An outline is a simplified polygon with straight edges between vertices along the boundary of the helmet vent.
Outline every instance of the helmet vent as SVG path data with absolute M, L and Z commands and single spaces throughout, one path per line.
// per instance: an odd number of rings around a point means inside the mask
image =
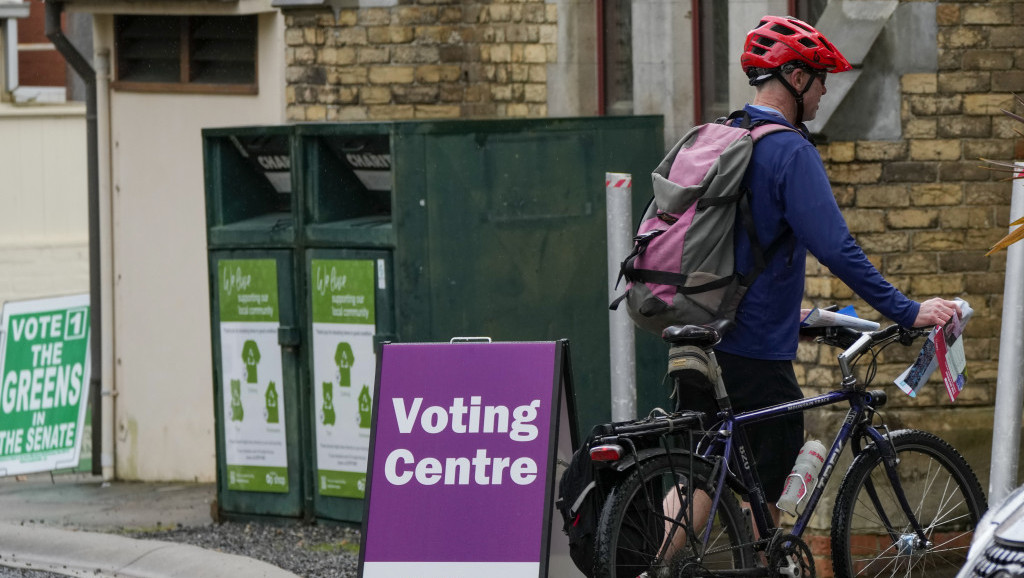
M 752 53 L 758 56 L 762 56 L 768 52 L 765 48 L 758 46 L 752 46 L 750 50 Z
M 796 33 L 796 31 L 786 26 L 777 23 L 772 26 L 771 30 L 779 34 L 790 36 Z
M 816 31 L 808 26 L 804 25 L 801 21 L 795 19 L 791 19 L 787 21 L 795 26 L 799 27 L 806 31 L 810 33 L 815 33 Z
M 818 48 L 818 44 L 811 39 L 804 37 L 806 38 L 800 38 L 799 41 L 801 44 L 809 48 Z

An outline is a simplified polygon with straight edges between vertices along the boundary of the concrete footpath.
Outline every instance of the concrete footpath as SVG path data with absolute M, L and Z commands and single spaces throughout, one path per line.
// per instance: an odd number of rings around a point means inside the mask
M 83 474 L 61 475 L 38 474 L 0 479 L 0 565 L 72 576 L 139 578 L 209 578 L 234 577 L 296 578 L 295 574 L 257 560 L 176 543 L 136 539 L 117 534 L 126 530 L 155 530 L 168 527 L 208 525 L 212 523 L 211 508 L 216 492 L 213 484 L 103 482 L 100 478 Z

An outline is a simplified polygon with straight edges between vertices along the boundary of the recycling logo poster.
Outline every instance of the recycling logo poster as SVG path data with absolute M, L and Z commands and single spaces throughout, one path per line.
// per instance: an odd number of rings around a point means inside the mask
M 224 439 L 229 490 L 284 493 L 288 492 L 287 446 L 284 409 L 282 355 L 278 339 L 278 330 L 280 326 L 276 261 L 272 259 L 223 260 L 218 263 L 220 342 L 221 350 Z
M 376 361 L 373 338 L 376 330 L 375 313 L 375 266 L 372 260 L 315 260 L 311 261 L 313 382 L 317 465 L 317 486 L 320 495 L 363 499 L 365 492 L 372 409 L 372 395 L 376 371 Z
M 13 475 L 76 467 L 79 461 L 82 435 L 88 402 L 90 373 L 89 320 L 89 295 L 78 295 L 46 299 L 5 303 L 0 328 L 0 374 L 3 380 L 0 395 L 0 475 Z

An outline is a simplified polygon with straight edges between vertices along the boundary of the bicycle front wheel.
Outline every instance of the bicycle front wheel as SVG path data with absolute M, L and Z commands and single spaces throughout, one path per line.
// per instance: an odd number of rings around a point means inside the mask
M 831 542 L 835 576 L 839 578 L 858 576 L 953 577 L 964 564 L 975 527 L 987 507 L 983 491 L 968 463 L 952 446 L 932 434 L 914 430 L 901 430 L 890 434 L 898 459 L 897 469 L 898 479 L 912 512 L 928 540 L 922 543 L 897 497 L 878 448 L 873 446 L 866 449 L 851 465 L 841 485 L 833 514 Z
M 741 511 L 734 495 L 727 488 L 723 493 L 711 526 L 710 538 L 704 543 L 703 536 L 710 510 L 709 506 L 712 489 L 709 465 L 678 455 L 656 457 L 644 462 L 612 489 L 602 510 L 596 538 L 596 576 L 603 578 L 657 577 L 683 574 L 684 570 L 749 568 L 753 566 L 753 551 L 749 518 Z M 685 520 L 694 519 L 693 525 L 701 539 L 687 541 Z M 687 507 L 692 496 L 693 508 Z

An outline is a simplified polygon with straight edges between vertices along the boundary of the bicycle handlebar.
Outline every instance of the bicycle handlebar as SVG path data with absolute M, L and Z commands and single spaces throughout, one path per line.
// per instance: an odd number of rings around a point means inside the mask
M 818 328 L 801 328 L 801 333 L 815 336 L 818 342 L 824 343 L 844 350 L 838 357 L 838 361 L 843 377 L 844 387 L 855 384 L 857 380 L 853 377 L 852 368 L 853 364 L 866 352 L 879 345 L 883 347 L 897 341 L 902 345 L 909 346 L 918 338 L 927 335 L 930 330 L 917 328 L 905 328 L 895 324 L 873 332 L 863 332 L 847 327 L 838 326 Z
M 894 324 L 873 332 L 863 332 L 847 327 L 840 326 L 801 328 L 800 333 L 806 336 L 815 337 L 818 342 L 846 350 L 851 347 L 865 335 L 871 339 L 865 345 L 872 346 L 889 341 L 896 341 L 905 346 L 912 345 L 915 340 L 928 334 L 929 329 L 915 328 L 907 328 Z

